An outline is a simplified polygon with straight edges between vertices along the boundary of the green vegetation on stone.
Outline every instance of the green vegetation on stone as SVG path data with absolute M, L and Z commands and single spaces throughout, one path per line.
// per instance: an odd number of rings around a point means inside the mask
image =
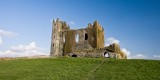
M 160 61 L 158 60 L 122 60 L 114 59 L 96 58 L 45 58 L 41 59 L 25 59 L 5 60 L 1 60 L 0 63 L 0 79 L 3 80 L 160 80 L 160 75 L 159 77 L 160 71 Z

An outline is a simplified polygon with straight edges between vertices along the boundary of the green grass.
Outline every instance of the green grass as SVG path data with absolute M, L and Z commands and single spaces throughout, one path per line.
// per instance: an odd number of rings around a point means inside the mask
M 97 58 L 44 58 L 42 59 L 26 59 L 6 60 L 1 60 L 0 63 L 0 80 L 160 80 L 160 60 L 117 60 L 113 59 Z

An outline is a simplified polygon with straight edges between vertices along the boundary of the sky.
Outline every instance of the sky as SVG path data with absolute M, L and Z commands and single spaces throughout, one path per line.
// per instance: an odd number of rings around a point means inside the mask
M 49 55 L 50 50 L 51 38 L 52 20 L 58 18 L 63 21 L 65 21 L 69 24 L 72 29 L 76 29 L 83 28 L 87 27 L 88 23 L 93 23 L 96 19 L 104 29 L 105 33 L 105 44 L 106 46 L 110 44 L 115 43 L 119 44 L 122 50 L 127 54 L 128 58 L 133 59 L 160 59 L 160 14 L 160 0 L 0 0 L 0 57 L 20 57 L 24 56 L 45 55 Z

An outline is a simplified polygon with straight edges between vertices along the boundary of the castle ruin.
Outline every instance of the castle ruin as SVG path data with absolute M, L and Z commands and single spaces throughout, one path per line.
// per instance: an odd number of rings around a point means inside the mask
M 53 20 L 52 24 L 52 28 L 51 45 L 50 56 L 57 57 L 63 56 L 80 57 L 105 57 L 106 54 L 108 54 L 108 57 L 113 58 L 119 58 L 123 59 L 126 58 L 126 55 L 120 50 L 119 45 L 115 44 L 113 44 L 107 47 L 104 46 L 104 30 L 102 26 L 97 22 L 99 21 L 94 21 L 94 23 L 93 24 L 89 23 L 87 27 L 83 29 L 79 29 L 75 30 L 74 29 L 70 29 L 70 27 L 65 21 L 61 21 L 57 18 L 56 20 Z

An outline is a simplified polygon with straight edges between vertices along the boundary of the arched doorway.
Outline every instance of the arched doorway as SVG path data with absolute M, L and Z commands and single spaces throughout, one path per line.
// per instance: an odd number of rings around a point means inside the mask
M 109 58 L 109 53 L 108 52 L 104 52 L 104 57 Z
M 72 57 L 77 57 L 77 55 L 75 54 L 73 54 Z

